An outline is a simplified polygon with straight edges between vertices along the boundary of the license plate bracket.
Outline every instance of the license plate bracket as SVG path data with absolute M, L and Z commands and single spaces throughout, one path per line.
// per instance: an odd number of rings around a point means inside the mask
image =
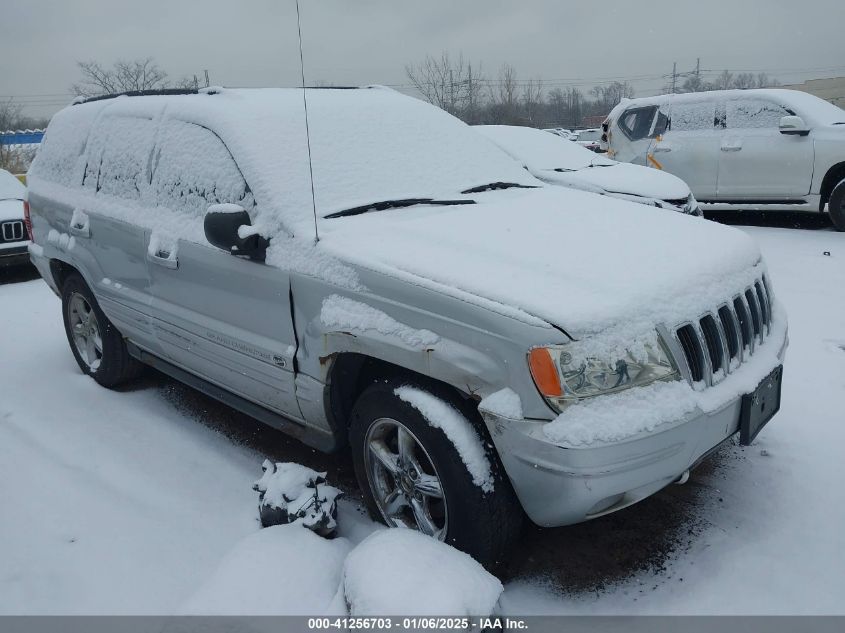
M 756 436 L 780 409 L 783 367 L 781 364 L 771 372 L 757 387 L 752 393 L 743 396 L 741 405 L 740 422 L 740 444 L 746 446 L 751 444 Z

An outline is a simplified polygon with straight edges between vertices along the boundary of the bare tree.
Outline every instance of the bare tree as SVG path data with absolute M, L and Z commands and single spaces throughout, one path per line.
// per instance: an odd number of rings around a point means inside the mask
M 734 75 L 726 69 L 727 70 L 723 70 L 713 83 L 713 88 L 720 90 L 727 90 L 733 87 L 734 83 Z
M 95 61 L 81 62 L 77 63 L 82 75 L 81 81 L 71 86 L 73 93 L 79 96 L 92 96 L 133 91 L 163 89 L 169 86 L 167 73 L 156 64 L 152 57 L 130 61 L 116 61 L 111 68 L 107 68 Z
M 443 51 L 438 59 L 428 55 L 421 63 L 414 65 L 406 65 L 406 73 L 410 81 L 426 100 L 454 115 L 472 119 L 477 118 L 482 99 L 482 87 L 484 79 L 478 66 L 474 67 L 471 62 L 465 61 L 462 54 L 454 60 L 447 51 Z
M 491 83 L 489 94 L 491 116 L 494 123 L 515 125 L 519 123 L 519 96 L 517 75 L 515 69 L 508 64 L 503 64 L 500 69 L 497 81 Z
M 770 79 L 766 73 L 758 73 L 756 80 L 756 87 L 759 88 L 776 87 L 781 85 L 781 82 L 775 79 Z
M 9 99 L 0 103 L 0 133 L 16 129 L 21 111 L 21 105 L 15 103 L 13 99 Z M 5 169 L 9 171 L 17 171 L 12 169 L 12 165 L 14 153 L 9 147 L 0 143 L 0 169 Z
M 522 96 L 522 103 L 527 120 L 527 124 L 531 126 L 538 126 L 540 114 L 544 103 L 542 80 L 530 79 L 523 85 Z

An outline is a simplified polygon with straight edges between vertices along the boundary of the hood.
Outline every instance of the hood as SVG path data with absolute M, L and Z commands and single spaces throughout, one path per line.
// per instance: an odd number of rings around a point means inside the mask
M 0 199 L 0 221 L 15 220 L 24 220 L 23 201 L 16 199 L 7 200 Z
M 761 258 L 755 242 L 743 232 L 694 217 L 575 190 L 549 187 L 537 190 L 512 190 L 491 192 L 477 196 L 475 205 L 397 209 L 320 222 L 320 249 L 343 261 L 467 300 L 476 297 L 518 310 L 558 326 L 576 339 L 610 329 L 636 336 L 660 323 L 672 324 L 697 317 L 745 287 Z
M 688 185 L 678 177 L 663 171 L 637 165 L 614 162 L 610 165 L 587 167 L 569 172 L 546 171 L 533 171 L 535 176 L 549 183 L 589 190 L 599 190 L 610 193 L 618 193 L 662 200 L 685 200 L 691 194 Z

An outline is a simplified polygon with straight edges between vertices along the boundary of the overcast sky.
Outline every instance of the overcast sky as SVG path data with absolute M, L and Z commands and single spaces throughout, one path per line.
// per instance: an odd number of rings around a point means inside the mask
M 702 69 L 766 72 L 786 83 L 812 77 L 845 75 L 845 3 L 841 0 L 609 0 L 568 2 L 560 0 L 301 0 L 306 81 L 341 84 L 389 84 L 407 91 L 404 65 L 446 50 L 482 64 L 486 76 L 495 77 L 502 62 L 513 64 L 520 79 L 543 78 L 553 87 L 576 84 L 586 92 L 595 83 L 619 78 L 631 80 L 639 96 L 658 92 L 676 60 L 680 70 L 691 70 L 700 56 Z M 212 84 L 239 86 L 298 85 L 299 77 L 295 0 L 139 0 L 128 2 L 117 0 L 4 0 L 0 22 L 0 98 L 15 97 L 31 115 L 49 114 L 68 101 L 70 85 L 79 79 L 76 60 L 94 60 L 108 65 L 117 60 L 153 56 L 173 79 L 209 71 Z

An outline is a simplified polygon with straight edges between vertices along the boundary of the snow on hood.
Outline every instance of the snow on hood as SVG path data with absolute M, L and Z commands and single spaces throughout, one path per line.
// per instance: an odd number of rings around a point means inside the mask
M 589 190 L 628 194 L 663 200 L 675 200 L 686 199 L 690 194 L 689 187 L 679 178 L 673 175 L 645 167 L 618 162 L 597 154 L 578 144 L 541 130 L 521 126 L 491 125 L 473 128 L 494 142 L 512 157 L 528 167 L 532 174 L 544 181 L 559 185 Z
M 7 200 L 0 199 L 0 220 L 4 221 L 24 218 L 23 203 L 17 199 L 5 199 Z
M 7 200 L 17 200 L 21 201 L 25 199 L 26 191 L 26 187 L 13 175 L 7 171 L 0 169 L 0 202 Z M 9 216 L 13 218 L 18 216 Z M 19 203 L 17 206 L 20 207 Z
M 634 164 L 614 162 L 609 166 L 583 168 L 575 172 L 558 172 L 554 171 L 534 172 L 534 174 L 546 182 L 579 188 L 584 184 L 595 187 L 610 193 L 628 194 L 661 200 L 686 200 L 690 194 L 689 186 L 678 177 L 666 172 Z
M 754 241 L 741 231 L 670 211 L 563 188 L 498 191 L 475 196 L 480 204 L 450 207 L 416 207 L 323 221 L 321 246 L 339 259 L 465 298 L 468 294 L 516 308 L 563 328 L 576 339 L 611 330 L 623 337 L 652 332 L 657 323 L 675 324 L 703 313 L 746 286 L 754 275 L 761 275 L 759 250 Z

